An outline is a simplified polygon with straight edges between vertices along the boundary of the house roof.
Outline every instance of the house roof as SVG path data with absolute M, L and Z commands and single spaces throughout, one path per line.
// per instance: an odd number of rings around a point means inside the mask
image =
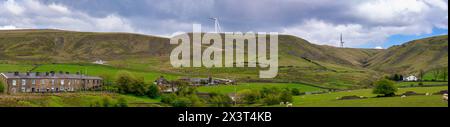
M 30 74 L 24 73 L 18 73 L 18 75 L 15 75 L 15 73 L 1 73 L 0 75 L 3 76 L 8 79 L 50 79 L 55 78 L 55 79 L 59 78 L 70 79 L 81 79 L 98 80 L 102 80 L 102 78 L 93 76 L 88 76 L 76 74 L 68 74 L 62 73 L 64 74 L 59 73 L 49 74 L 47 77 L 46 73 L 40 73 L 38 76 L 36 72 L 32 72 L 34 73 L 28 73 Z

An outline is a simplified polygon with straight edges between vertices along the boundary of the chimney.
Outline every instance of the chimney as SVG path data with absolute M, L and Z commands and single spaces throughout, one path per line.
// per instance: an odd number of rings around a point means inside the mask
M 14 76 L 19 76 L 19 72 L 14 72 Z
M 49 76 L 49 72 L 45 72 L 45 75 L 48 76 Z
M 35 72 L 36 77 L 37 76 L 40 76 L 40 72 Z
M 71 74 L 69 72 L 65 72 L 66 76 L 67 75 Z
M 54 73 L 56 72 L 52 71 L 50 72 L 51 76 L 54 76 L 56 74 Z
M 26 72 L 26 76 L 30 76 L 30 72 Z

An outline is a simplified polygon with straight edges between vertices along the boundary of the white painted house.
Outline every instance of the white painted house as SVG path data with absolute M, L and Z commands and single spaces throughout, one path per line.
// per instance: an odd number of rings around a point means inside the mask
M 405 81 L 418 81 L 418 78 L 416 76 L 410 75 L 412 76 L 409 76 L 403 79 Z

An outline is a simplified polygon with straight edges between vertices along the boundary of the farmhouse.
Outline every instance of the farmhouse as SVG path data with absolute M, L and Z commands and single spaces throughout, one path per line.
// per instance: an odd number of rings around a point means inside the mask
M 418 81 L 418 78 L 416 76 L 410 75 L 412 76 L 409 76 L 403 79 L 405 81 Z
M 85 90 L 91 90 L 99 88 L 102 84 L 102 78 L 98 77 L 86 76 L 79 73 L 75 74 L 71 74 L 67 72 L 66 73 L 60 72 L 59 73 L 51 72 L 42 73 L 38 72 L 30 73 L 31 72 L 23 73 L 16 72 L 12 73 L 10 72 L 8 73 L 0 73 L 0 82 L 4 82 L 2 83 L 5 84 L 5 92 L 9 94 L 24 93 L 36 93 L 59 92 L 71 92 Z

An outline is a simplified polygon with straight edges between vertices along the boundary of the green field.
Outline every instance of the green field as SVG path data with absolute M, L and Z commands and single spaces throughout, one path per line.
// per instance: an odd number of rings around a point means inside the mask
M 152 99 L 145 97 L 138 97 L 130 95 L 112 94 L 105 94 L 89 92 L 87 93 L 64 93 L 52 95 L 48 95 L 44 96 L 38 94 L 32 95 L 0 95 L 0 107 L 105 107 L 105 100 L 108 100 L 109 107 L 112 107 L 119 102 L 119 98 L 120 99 L 126 100 L 127 105 L 130 107 L 139 107 L 143 106 L 148 107 L 159 107 L 160 105 L 153 103 L 157 103 L 161 100 L 157 99 Z
M 396 86 L 401 87 L 409 87 L 413 86 L 414 87 L 419 86 L 419 83 L 421 82 L 400 82 L 396 83 Z M 448 85 L 448 82 L 422 82 L 424 86 L 440 85 Z
M 206 92 L 211 93 L 211 92 L 228 94 L 230 93 L 234 93 L 235 91 L 239 92 L 239 91 L 247 89 L 256 90 L 260 90 L 264 88 L 264 87 L 268 88 L 272 88 L 274 87 L 282 89 L 283 88 L 290 88 L 288 89 L 296 88 L 300 90 L 302 92 L 314 92 L 321 91 L 325 90 L 317 87 L 316 87 L 303 84 L 289 83 L 241 83 L 238 85 L 233 85 L 209 86 L 203 86 L 198 88 L 198 91 L 201 92 Z
M 323 94 L 313 95 L 298 96 L 294 97 L 294 106 L 301 107 L 448 107 L 448 102 L 442 100 L 442 95 L 424 96 L 410 96 L 405 98 L 397 97 L 375 98 L 377 96 L 373 94 L 371 89 L 366 89 L 364 90 L 359 90 L 339 92 Z M 401 94 L 407 91 L 413 91 L 419 93 L 435 93 L 442 90 L 448 90 L 448 86 L 443 86 L 441 87 L 426 87 L 404 88 L 400 88 L 397 94 Z M 352 100 L 337 100 L 337 98 L 345 96 L 352 96 L 354 95 L 359 96 L 369 97 L 368 99 Z

